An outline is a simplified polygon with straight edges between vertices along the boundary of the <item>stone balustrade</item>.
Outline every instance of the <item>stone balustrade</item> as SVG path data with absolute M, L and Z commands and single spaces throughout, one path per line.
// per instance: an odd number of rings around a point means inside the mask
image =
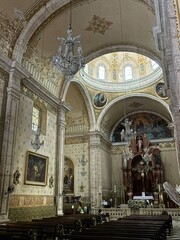
M 135 213 L 134 210 L 127 207 L 128 208 L 123 207 L 125 208 L 101 208 L 102 212 L 100 213 L 104 214 L 108 213 L 110 218 L 110 220 L 115 219 L 122 218 L 126 216 L 133 215 L 131 214 L 148 215 L 161 215 L 163 211 L 165 211 L 170 215 L 171 215 L 173 220 L 180 220 L 180 208 L 140 208 L 138 211 L 137 208 Z M 98 212 L 99 208 L 92 208 L 91 211 L 92 214 L 98 214 Z

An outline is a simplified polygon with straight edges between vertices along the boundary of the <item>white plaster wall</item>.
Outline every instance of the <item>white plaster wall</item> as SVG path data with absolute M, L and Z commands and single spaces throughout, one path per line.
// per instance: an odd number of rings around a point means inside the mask
M 56 142 L 56 126 L 57 116 L 51 112 L 47 111 L 47 121 L 46 136 L 40 134 L 40 141 L 44 140 L 44 145 L 41 146 L 37 153 L 49 157 L 47 184 L 48 185 L 44 186 L 24 185 L 26 158 L 27 151 L 35 152 L 31 145 L 31 140 L 35 141 L 34 140 L 34 135 L 31 129 L 32 122 L 32 118 L 33 100 L 24 95 L 21 95 L 19 109 L 18 123 L 17 132 L 17 136 L 15 150 L 15 154 L 13 170 L 14 173 L 18 167 L 21 175 L 20 178 L 20 183 L 15 186 L 15 190 L 14 194 L 31 195 L 53 195 L 55 189 L 49 187 L 49 179 L 52 174 L 55 180 L 55 164 Z
M 83 197 L 89 197 L 89 160 L 88 147 L 88 143 L 74 143 L 76 144 L 71 144 L 65 145 L 65 156 L 71 159 L 74 165 L 74 184 L 75 182 L 74 190 L 74 194 L 76 195 L 80 195 Z M 83 148 L 84 150 L 85 158 L 87 161 L 86 166 L 85 164 L 84 169 L 80 162 L 81 157 L 83 153 Z M 84 187 L 82 192 L 80 188 L 81 185 L 81 183 Z M 85 175 L 83 176 L 82 172 L 85 172 Z

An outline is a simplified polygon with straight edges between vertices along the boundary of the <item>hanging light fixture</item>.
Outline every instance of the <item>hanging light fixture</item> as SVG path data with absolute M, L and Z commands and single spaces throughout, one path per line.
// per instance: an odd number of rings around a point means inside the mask
M 58 39 L 60 42 L 60 46 L 59 46 L 57 54 L 53 57 L 53 62 L 62 73 L 63 75 L 68 77 L 70 78 L 74 76 L 85 64 L 85 60 L 83 56 L 83 53 L 82 48 L 80 42 L 80 36 L 73 37 L 72 22 L 72 7 L 71 0 L 70 1 L 70 22 L 69 27 L 67 31 L 67 39 L 62 38 L 64 37 L 59 37 Z
M 135 134 L 131 126 L 132 125 L 132 121 L 127 117 L 127 110 L 126 101 L 127 95 L 126 97 L 127 88 L 126 81 L 125 64 L 126 59 L 125 54 L 126 54 L 123 50 L 122 59 L 122 70 L 123 74 L 122 75 L 124 83 L 124 116 L 124 123 L 121 123 L 124 127 L 121 132 L 121 141 L 124 141 L 129 143 L 136 133 Z M 121 31 L 122 45 L 123 43 L 124 37 L 123 32 L 123 28 L 122 24 L 123 24 L 122 12 L 122 8 L 121 1 L 119 3 L 120 15 Z

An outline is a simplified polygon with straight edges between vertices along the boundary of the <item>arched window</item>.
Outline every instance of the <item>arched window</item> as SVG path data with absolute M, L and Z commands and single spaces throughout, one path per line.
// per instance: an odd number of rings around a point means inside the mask
M 132 71 L 132 67 L 130 66 L 126 66 L 125 69 L 125 80 L 131 80 L 133 76 Z
M 152 69 L 154 70 L 158 68 L 159 66 L 155 61 L 151 60 Z
M 98 69 L 98 77 L 100 80 L 104 80 L 105 78 L 105 66 L 101 65 L 100 65 Z
M 41 110 L 38 108 L 34 106 L 33 108 L 32 121 L 32 129 L 34 132 L 38 132 L 39 129 L 40 131 L 41 116 Z

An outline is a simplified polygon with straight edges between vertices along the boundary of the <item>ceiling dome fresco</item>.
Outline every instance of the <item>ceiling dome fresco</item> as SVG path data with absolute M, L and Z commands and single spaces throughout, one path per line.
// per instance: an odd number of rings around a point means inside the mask
M 113 53 L 109 53 L 95 59 L 86 64 L 85 68 L 82 74 L 83 78 L 87 84 L 95 87 L 101 89 L 108 91 L 121 91 L 139 89 L 146 87 L 158 81 L 162 76 L 162 70 L 156 62 L 149 58 L 143 55 L 131 52 L 115 52 Z

